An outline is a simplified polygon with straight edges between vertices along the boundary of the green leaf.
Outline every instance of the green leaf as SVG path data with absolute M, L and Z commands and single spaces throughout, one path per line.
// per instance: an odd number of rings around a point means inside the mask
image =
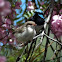
M 32 9 L 31 12 L 32 16 L 34 13 L 34 11 Z
M 22 24 L 22 23 L 24 20 L 25 19 L 18 21 L 17 24 Z
M 31 13 L 28 11 L 27 13 L 29 17 L 31 17 Z
M 28 15 L 24 14 L 24 18 L 25 17 L 28 19 L 29 18 Z
M 19 18 L 15 18 L 14 20 L 18 20 L 20 17 Z

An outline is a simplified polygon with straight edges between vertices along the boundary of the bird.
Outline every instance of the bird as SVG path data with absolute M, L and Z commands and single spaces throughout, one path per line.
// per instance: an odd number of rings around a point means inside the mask
M 16 39 L 18 44 L 20 43 L 24 43 L 28 41 L 32 41 L 33 37 L 37 34 L 36 33 L 35 27 L 36 23 L 32 21 L 27 21 L 25 24 L 19 27 L 14 30 L 14 35 Z
M 29 20 L 35 21 L 34 22 L 38 25 L 43 25 L 45 21 L 44 18 L 45 20 L 44 16 L 43 11 L 39 9 L 35 9 L 34 14 L 32 17 L 31 16 Z
M 35 9 L 34 14 L 31 18 L 30 16 L 29 22 L 31 20 L 35 22 L 37 24 L 35 28 L 36 32 L 36 33 L 40 33 L 38 32 L 42 29 L 43 31 L 44 27 L 45 20 L 44 16 L 43 11 L 39 9 Z

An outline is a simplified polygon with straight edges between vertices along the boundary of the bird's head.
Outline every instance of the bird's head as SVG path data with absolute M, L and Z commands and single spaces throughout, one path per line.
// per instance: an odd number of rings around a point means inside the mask
M 37 24 L 33 21 L 27 21 L 25 24 L 26 26 L 31 25 L 32 26 L 36 26 Z

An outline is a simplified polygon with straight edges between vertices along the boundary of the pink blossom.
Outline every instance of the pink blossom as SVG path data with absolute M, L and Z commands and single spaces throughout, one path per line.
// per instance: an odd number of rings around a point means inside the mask
M 15 44 L 13 43 L 16 42 L 15 37 L 12 33 L 14 32 L 11 30 L 9 30 L 9 36 L 8 34 L 9 42 L 7 43 L 11 44 Z
M 14 34 L 13 36 L 12 32 L 9 32 L 9 33 L 8 37 L 13 38 L 14 38 Z
M 35 5 L 33 2 L 29 1 L 28 2 L 27 10 L 30 11 L 35 9 L 34 5 Z
M 4 56 L 0 56 L 0 62 L 6 62 L 6 57 Z
M 11 14 L 8 16 L 12 19 L 14 19 L 16 16 L 15 17 L 16 13 L 16 12 L 14 8 L 11 8 Z
M 11 20 L 6 18 L 5 21 L 5 23 L 10 25 L 11 24 Z
M 10 26 L 7 24 L 4 24 L 1 26 L 7 29 L 10 29 Z
M 2 17 L 0 15 L 0 26 L 2 26 L 3 22 L 2 21 Z
M 61 14 L 62 14 L 62 9 L 58 12 Z
M 59 15 L 54 15 L 52 18 L 51 25 L 51 29 L 54 34 L 58 37 L 62 36 L 62 14 L 61 16 Z
M 29 11 L 36 9 L 33 7 L 35 6 L 28 6 L 27 9 Z
M 51 15 L 56 15 L 57 13 L 57 12 L 53 10 L 53 14 Z
M 0 0 L 0 8 L 4 6 L 5 3 L 4 0 Z
M 0 36 L 1 34 L 0 39 L 1 39 L 5 37 L 7 33 L 6 30 L 4 30 L 0 28 Z
M 44 2 L 40 2 L 40 5 L 44 5 Z
M 5 5 L 2 12 L 3 13 L 1 14 L 7 16 L 10 12 L 11 14 L 11 7 L 10 2 L 6 1 L 5 0 Z M 6 14 L 7 15 L 5 15 L 5 14 Z
M 11 22 L 11 20 L 6 18 L 5 20 L 5 24 L 4 24 L 1 26 L 7 28 L 5 29 L 10 29 L 11 27 L 10 28 Z
M 52 16 L 57 15 L 57 8 L 55 6 L 53 10 Z M 48 15 L 49 11 L 48 9 L 46 12 L 46 15 Z
M 41 7 L 40 5 L 40 9 L 43 9 L 42 5 Z
M 2 24 L 4 23 L 0 22 L 0 26 L 2 26 Z
M 20 9 L 20 6 L 22 2 L 17 2 L 15 3 L 15 7 L 12 7 L 11 3 L 7 0 L 0 0 L 0 36 L 1 34 L 0 38 L 0 42 L 3 42 L 3 44 L 9 43 L 10 44 L 14 44 L 14 40 L 15 42 L 17 41 L 13 38 L 15 38 L 13 34 L 11 33 L 13 32 L 11 26 L 11 24 L 14 22 L 12 21 L 15 17 L 16 13 L 15 9 Z M 9 32 L 9 34 L 7 33 Z M 8 29 L 8 32 L 7 31 Z M 1 62 L 1 61 L 0 60 L 0 62 Z
M 9 43 L 7 42 L 8 36 L 4 37 L 6 38 L 3 38 L 1 42 L 4 44 L 2 45 Z
M 21 7 L 19 6 L 23 3 L 21 2 L 16 2 L 15 5 L 15 9 L 20 9 Z
M 4 5 L 1 7 L 0 8 L 0 12 L 1 16 L 7 16 L 10 12 L 11 14 L 11 6 L 9 1 L 2 0 L 4 1 Z
M 28 1 L 28 6 L 32 6 L 32 2 L 30 1 Z
M 59 15 L 55 15 L 54 14 L 53 19 L 54 22 L 58 20 L 59 19 Z

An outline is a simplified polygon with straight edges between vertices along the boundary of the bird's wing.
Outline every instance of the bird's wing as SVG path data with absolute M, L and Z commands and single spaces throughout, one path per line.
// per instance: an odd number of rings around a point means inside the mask
M 24 28 L 25 30 L 24 26 L 25 25 L 21 26 L 15 29 L 15 32 L 19 32 L 20 33 L 24 32 Z

